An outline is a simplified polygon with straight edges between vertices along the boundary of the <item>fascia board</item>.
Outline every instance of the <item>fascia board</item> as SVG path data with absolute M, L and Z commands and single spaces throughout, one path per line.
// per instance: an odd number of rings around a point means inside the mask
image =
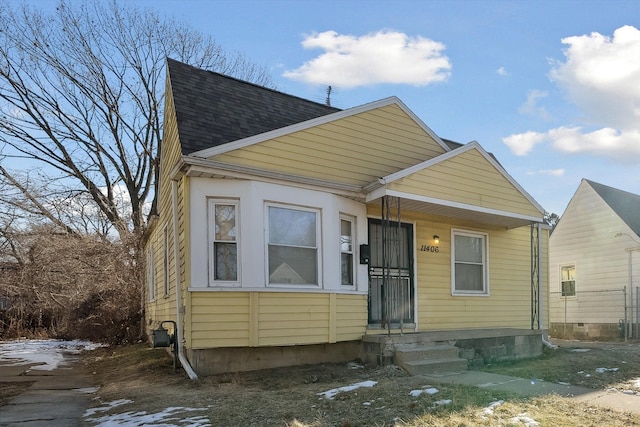
M 476 206 L 468 204 L 435 198 L 417 195 L 409 193 L 392 190 L 384 190 L 385 195 L 407 199 L 422 202 L 439 205 L 471 211 L 493 215 L 525 220 L 533 222 L 542 222 L 544 217 L 538 217 L 511 212 Z M 380 194 L 379 189 L 376 193 Z
M 397 97 L 393 96 L 376 101 L 316 118 L 246 138 L 191 153 L 190 156 L 206 158 L 238 149 L 244 148 L 258 143 L 331 122 L 376 109 L 395 104 L 400 108 L 408 115 L 447 152 L 451 149 L 429 128 Z

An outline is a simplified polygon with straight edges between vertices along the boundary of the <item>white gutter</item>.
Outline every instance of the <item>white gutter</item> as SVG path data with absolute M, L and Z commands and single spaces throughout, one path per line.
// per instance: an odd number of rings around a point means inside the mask
M 182 313 L 181 282 L 179 255 L 179 242 L 178 235 L 179 231 L 178 222 L 178 203 L 177 205 L 178 196 L 177 181 L 173 180 L 171 182 L 173 216 L 172 214 L 174 247 L 174 259 L 176 294 L 176 324 L 175 339 L 176 341 L 174 345 L 178 345 L 178 358 L 185 371 L 191 380 L 198 379 L 197 375 L 191 366 L 184 353 L 184 347 Z

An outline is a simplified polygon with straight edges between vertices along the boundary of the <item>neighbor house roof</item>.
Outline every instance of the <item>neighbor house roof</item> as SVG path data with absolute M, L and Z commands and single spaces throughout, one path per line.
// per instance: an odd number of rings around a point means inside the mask
M 340 111 L 340 109 L 300 98 L 214 72 L 204 70 L 167 58 L 167 64 L 182 151 L 183 156 L 205 149 L 213 147 Z
M 611 208 L 633 231 L 636 235 L 640 236 L 640 195 L 635 194 L 614 188 L 585 179 L 585 180 L 596 192 Z

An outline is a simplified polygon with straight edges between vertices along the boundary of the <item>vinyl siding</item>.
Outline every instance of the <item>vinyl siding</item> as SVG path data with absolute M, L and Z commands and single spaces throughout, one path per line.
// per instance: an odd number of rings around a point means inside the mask
M 471 149 L 392 183 L 388 187 L 393 190 L 481 207 L 537 217 L 541 216 L 539 210 L 498 170 L 476 149 Z
M 443 154 L 445 150 L 435 141 L 402 110 L 396 105 L 389 105 L 280 137 L 212 157 L 216 161 L 253 167 L 302 176 L 325 179 L 329 176 L 332 181 L 360 185 L 367 185 L 378 178 Z
M 300 345 L 324 343 L 339 341 L 359 340 L 365 332 L 367 319 L 366 295 L 340 295 L 325 293 L 267 292 L 192 292 L 192 348 Z
M 172 218 L 173 213 L 172 206 L 171 183 L 169 173 L 180 158 L 181 154 L 174 111 L 172 107 L 172 99 L 171 92 L 167 85 L 166 98 L 166 109 L 164 123 L 164 131 L 161 151 L 158 202 L 158 211 L 161 215 L 156 218 L 150 227 L 146 247 L 153 245 L 156 277 L 156 297 L 154 301 L 147 301 L 145 306 L 147 322 L 150 322 L 149 329 L 155 329 L 160 321 L 171 320 L 176 321 L 175 264 L 173 245 L 174 240 Z M 169 260 L 168 264 L 169 274 L 168 278 L 169 290 L 169 296 L 164 296 L 164 234 L 165 226 L 168 232 L 168 245 L 167 249 Z M 180 253 L 184 255 L 185 247 L 185 225 L 183 203 L 179 207 Z M 182 200 L 184 192 L 184 180 L 179 183 L 179 200 Z M 181 255 L 181 276 L 184 280 L 185 269 L 184 257 Z
M 614 237 L 616 233 L 625 232 L 632 235 L 628 227 L 591 187 L 587 182 L 583 180 L 550 238 L 550 295 L 551 321 L 555 323 L 593 323 L 615 323 L 624 318 L 624 288 L 628 283 L 628 273 L 629 254 L 625 249 L 636 245 L 625 236 Z M 576 265 L 576 296 L 565 298 L 561 296 L 560 273 L 562 265 Z
M 415 243 L 418 250 L 421 245 L 433 245 L 433 234 L 440 236 L 439 253 L 416 251 L 416 292 L 418 327 L 420 331 L 477 328 L 523 328 L 527 329 L 531 327 L 531 276 L 530 227 L 524 227 L 508 230 L 465 221 L 453 221 L 443 217 L 404 212 L 401 221 L 415 224 Z M 489 296 L 453 296 L 451 289 L 451 232 L 454 228 L 459 230 L 474 231 L 488 233 L 489 245 Z M 547 278 L 547 269 L 543 261 L 542 282 L 543 296 L 546 300 Z M 547 236 L 547 232 L 543 230 L 542 237 L 544 258 Z M 371 215 L 379 214 L 379 207 L 370 207 L 369 211 Z M 542 328 L 548 327 L 546 319 Z M 548 318 L 543 312 L 543 320 Z

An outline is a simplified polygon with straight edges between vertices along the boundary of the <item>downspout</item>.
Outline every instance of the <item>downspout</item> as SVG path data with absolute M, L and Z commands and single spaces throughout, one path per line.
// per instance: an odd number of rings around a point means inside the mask
M 178 235 L 179 231 L 178 220 L 178 189 L 176 180 L 171 180 L 172 200 L 172 213 L 174 249 L 174 259 L 176 294 L 176 321 L 177 325 L 175 333 L 175 337 L 176 343 L 173 345 L 178 345 L 178 358 L 182 366 L 190 379 L 193 380 L 199 378 L 191 366 L 184 353 L 183 323 L 182 314 L 181 281 L 179 255 L 179 242 Z
M 538 256 L 537 263 L 537 268 L 538 272 L 537 279 L 538 307 L 538 330 L 541 330 L 543 325 L 542 318 L 544 312 L 543 309 L 544 304 L 543 300 L 542 287 L 541 275 L 542 269 L 542 258 L 541 253 L 542 246 L 541 237 L 541 224 L 537 222 L 536 226 L 538 239 L 537 244 L 537 252 Z M 543 345 L 550 349 L 556 349 L 559 347 L 551 343 L 545 336 L 545 334 L 541 334 L 541 338 Z

